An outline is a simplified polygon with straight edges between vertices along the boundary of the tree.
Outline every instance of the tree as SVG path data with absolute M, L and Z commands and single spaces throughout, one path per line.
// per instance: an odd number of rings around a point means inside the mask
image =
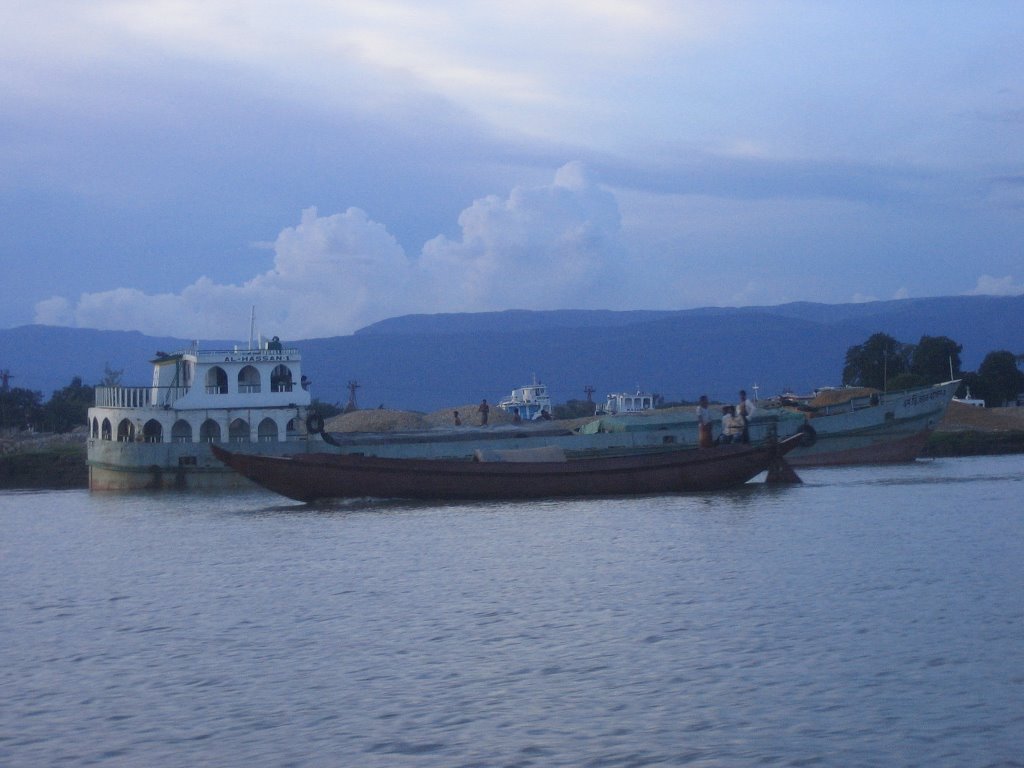
M 7 428 L 22 428 L 40 422 L 41 410 L 42 393 L 21 388 L 13 388 L 0 392 L 0 427 Z
M 927 386 L 931 382 L 922 376 L 912 373 L 904 373 L 888 379 L 886 383 L 886 390 L 895 392 Z
M 115 387 L 120 385 L 123 373 L 123 369 L 112 369 L 108 363 L 105 363 L 104 368 L 104 375 L 99 385 L 103 387 Z
M 922 378 L 924 383 L 931 384 L 949 380 L 953 378 L 959 378 L 961 371 L 961 359 L 962 345 L 945 336 L 934 337 L 930 336 L 923 336 L 914 348 L 910 364 L 910 372 Z
M 74 377 L 69 385 L 62 389 L 55 391 L 50 399 L 42 408 L 43 422 L 52 432 L 66 432 L 87 423 L 88 409 L 94 402 L 94 388 L 83 384 L 80 377 Z
M 554 404 L 552 416 L 556 419 L 570 419 L 589 416 L 594 416 L 596 405 L 593 401 L 570 399 L 564 404 Z
M 884 390 L 889 380 L 909 371 L 909 362 L 914 349 L 913 345 L 904 344 L 884 333 L 875 333 L 863 344 L 850 347 L 847 351 L 842 376 L 844 385 L 878 388 Z
M 1017 358 L 1013 353 L 1006 351 L 995 351 L 986 355 L 978 369 L 978 377 L 981 391 L 976 393 L 976 397 L 983 397 L 988 407 L 1000 406 L 1009 401 L 1015 401 L 1019 393 L 1024 392 L 1024 374 L 1017 367 Z
M 316 398 L 312 398 L 309 408 L 309 412 L 317 414 L 326 419 L 337 415 L 343 413 L 343 409 L 336 403 L 326 403 Z

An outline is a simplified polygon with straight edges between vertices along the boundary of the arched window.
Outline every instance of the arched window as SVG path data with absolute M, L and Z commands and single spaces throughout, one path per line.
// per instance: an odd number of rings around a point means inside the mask
M 121 420 L 118 424 L 117 433 L 117 442 L 130 442 L 134 441 L 135 435 L 135 428 L 131 420 L 126 418 Z
M 258 426 L 258 438 L 259 442 L 273 442 L 278 440 L 278 428 L 276 422 L 272 419 L 268 417 L 262 420 Z
M 219 424 L 212 419 L 206 419 L 202 424 L 200 428 L 200 442 L 220 442 L 221 436 L 221 432 Z
M 218 366 L 212 366 L 207 373 L 205 385 L 207 394 L 226 394 L 228 391 L 228 378 L 224 369 Z
M 297 439 L 300 435 L 300 420 L 297 418 L 293 418 L 286 424 L 286 437 L 289 439 Z
M 271 374 L 271 391 L 276 392 L 291 392 L 293 383 L 291 370 L 286 365 L 280 364 L 274 368 Z
M 94 440 L 99 437 L 99 423 L 97 419 L 93 418 L 91 425 L 91 436 Z
M 108 441 L 112 440 L 112 427 L 111 423 L 109 419 L 105 418 L 102 423 L 101 432 L 101 439 Z
M 171 434 L 172 442 L 179 443 L 188 443 L 192 442 L 192 427 L 187 421 L 180 419 L 173 424 Z
M 261 392 L 261 384 L 259 372 L 254 366 L 248 365 L 241 369 L 238 375 L 238 392 L 246 394 L 255 394 Z
M 236 418 L 229 423 L 229 442 L 233 443 L 246 442 L 250 442 L 250 428 L 248 422 L 240 418 Z
M 143 433 L 143 438 L 146 443 L 158 443 L 162 442 L 162 426 L 158 420 L 151 419 L 144 424 Z

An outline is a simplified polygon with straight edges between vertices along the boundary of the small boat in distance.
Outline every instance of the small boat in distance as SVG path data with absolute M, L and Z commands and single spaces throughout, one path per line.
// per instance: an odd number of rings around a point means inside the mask
M 546 386 L 537 381 L 535 376 L 533 383 L 514 389 L 509 397 L 500 401 L 498 407 L 511 415 L 517 414 L 522 421 L 529 421 L 550 418 L 552 411 L 552 404 Z
M 973 398 L 969 387 L 966 387 L 966 392 L 965 397 L 961 398 L 954 397 L 953 401 L 967 406 L 984 408 L 986 405 L 984 399 Z
M 303 502 L 336 498 L 383 498 L 433 500 L 491 500 L 624 495 L 712 491 L 736 487 L 767 471 L 769 482 L 801 482 L 783 458 L 806 437 L 801 432 L 782 440 L 769 440 L 757 445 L 732 444 L 700 449 L 686 449 L 581 459 L 567 459 L 559 449 L 547 450 L 506 451 L 492 457 L 478 450 L 475 460 L 445 459 L 399 459 L 336 453 L 306 453 L 283 457 L 233 452 L 212 444 L 212 454 L 236 471 L 272 492 Z
M 610 415 L 631 414 L 648 412 L 655 410 L 654 395 L 638 390 L 634 393 L 609 393 L 605 404 L 600 411 L 601 414 Z

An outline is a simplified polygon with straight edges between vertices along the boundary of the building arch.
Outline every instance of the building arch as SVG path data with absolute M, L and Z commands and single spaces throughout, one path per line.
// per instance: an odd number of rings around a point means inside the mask
M 98 419 L 94 417 L 91 422 L 90 428 L 91 436 L 94 440 L 95 439 L 99 438 L 100 431 L 99 423 Z
M 104 418 L 102 422 L 101 431 L 101 440 L 112 441 L 112 426 L 109 418 Z
M 221 429 L 219 424 L 213 419 L 208 418 L 201 423 L 199 435 L 200 441 L 209 443 L 221 441 Z
M 178 419 L 173 425 L 171 431 L 171 436 L 172 442 L 179 443 L 192 443 L 192 427 L 190 423 L 183 419 Z
M 226 372 L 221 366 L 213 366 L 206 372 L 205 382 L 206 394 L 227 394 L 228 390 L 228 377 Z
M 258 424 L 258 442 L 273 442 L 278 440 L 278 427 L 276 422 L 271 417 L 266 417 Z
M 260 374 L 257 368 L 251 365 L 246 365 L 238 372 L 238 392 L 245 394 L 258 394 L 261 390 L 261 379 Z
M 279 364 L 272 370 L 270 378 L 272 392 L 292 392 L 293 378 L 291 369 L 287 366 L 283 364 Z
M 159 443 L 163 441 L 163 426 L 157 419 L 150 419 L 145 424 L 143 428 L 143 440 L 148 443 Z
M 135 427 L 132 421 L 128 418 L 124 418 L 118 423 L 117 432 L 117 442 L 133 442 L 135 438 Z
M 251 438 L 249 423 L 245 419 L 237 418 L 230 421 L 228 432 L 228 438 L 230 443 L 249 442 Z

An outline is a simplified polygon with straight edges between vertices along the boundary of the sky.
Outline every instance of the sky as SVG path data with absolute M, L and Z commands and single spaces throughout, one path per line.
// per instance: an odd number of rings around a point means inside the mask
M 294 339 L 344 335 L 384 318 L 407 314 L 515 309 L 679 309 L 811 301 L 832 303 L 971 294 L 1024 294 L 1024 18 L 1020 0 L 811 2 L 650 0 L 512 0 L 471 3 L 446 0 L 248 0 L 5 0 L 0 12 L 0 328 L 37 323 L 203 339 L 248 338 L 253 315 L 260 333 Z

